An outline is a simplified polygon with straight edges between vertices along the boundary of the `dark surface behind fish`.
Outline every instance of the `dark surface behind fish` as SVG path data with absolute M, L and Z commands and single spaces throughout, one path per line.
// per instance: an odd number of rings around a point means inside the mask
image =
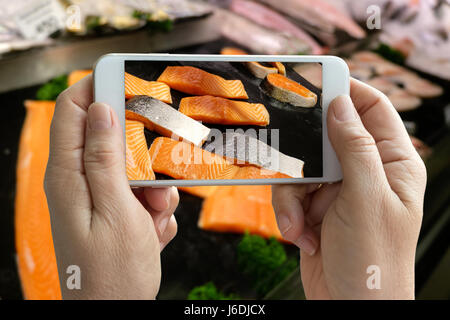
M 174 65 L 187 65 L 196 67 L 229 80 L 238 79 L 242 81 L 249 97 L 247 102 L 264 104 L 270 115 L 270 124 L 265 127 L 256 126 L 228 125 L 221 125 L 204 123 L 207 127 L 218 129 L 224 132 L 229 128 L 246 130 L 252 128 L 257 129 L 279 129 L 279 151 L 292 157 L 300 159 L 305 162 L 304 177 L 322 177 L 322 124 L 321 91 L 299 75 L 286 63 L 286 69 L 287 77 L 298 82 L 318 95 L 318 101 L 315 107 L 311 108 L 296 107 L 279 101 L 266 94 L 260 85 L 262 81 L 251 74 L 243 64 L 236 62 L 216 62 L 164 61 L 125 61 L 125 71 L 140 78 L 150 81 L 156 81 L 167 66 Z M 181 99 L 190 95 L 171 89 L 173 102 L 172 106 L 177 109 Z M 153 140 L 159 135 L 146 129 L 147 142 L 149 147 Z M 269 130 L 267 143 L 273 147 L 270 138 Z M 157 175 L 157 179 L 165 179 L 163 175 Z M 208 146 L 207 141 L 203 147 Z

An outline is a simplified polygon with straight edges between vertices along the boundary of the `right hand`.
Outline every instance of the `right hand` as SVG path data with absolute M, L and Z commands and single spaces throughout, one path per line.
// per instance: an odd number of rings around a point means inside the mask
M 316 185 L 287 185 L 273 186 L 273 203 L 279 227 L 285 239 L 294 242 L 301 250 L 301 275 L 306 297 L 316 299 L 368 299 L 372 298 L 391 299 L 401 299 L 414 298 L 414 273 L 415 253 L 423 212 L 423 200 L 426 183 L 426 172 L 424 164 L 415 150 L 398 114 L 390 102 L 381 92 L 356 80 L 351 79 L 351 98 L 347 96 L 338 97 L 330 104 L 327 119 L 329 137 L 341 164 L 343 175 L 342 183 L 327 184 L 320 187 Z M 369 289 L 367 283 L 369 266 L 377 266 L 380 271 L 380 289 Z

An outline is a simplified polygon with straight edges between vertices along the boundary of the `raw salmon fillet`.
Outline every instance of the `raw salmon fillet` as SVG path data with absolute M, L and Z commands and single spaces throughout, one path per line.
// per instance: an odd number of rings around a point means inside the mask
M 152 98 L 148 96 L 137 96 L 127 101 L 125 113 L 126 119 L 141 121 L 148 130 L 155 131 L 164 136 L 187 141 L 199 146 L 208 138 L 211 130 L 205 126 L 180 112 L 169 105 L 157 99 Z
M 279 73 L 286 76 L 286 70 L 284 65 L 280 62 L 267 62 L 265 63 L 271 66 L 267 66 L 259 62 L 253 61 L 249 62 L 242 62 L 249 70 L 252 74 L 258 78 L 263 79 L 270 73 Z M 224 47 L 221 51 L 221 55 L 247 55 L 248 53 L 241 49 L 233 47 Z
M 126 167 L 127 175 L 129 180 L 154 180 L 155 176 L 153 171 L 149 153 L 144 132 L 144 125 L 142 122 L 131 120 L 126 120 Z
M 277 172 L 251 165 L 247 165 L 249 166 L 244 166 L 240 167 L 238 172 L 234 177 L 234 179 L 273 179 L 288 178 L 292 178 L 291 176 L 278 172 Z
M 147 81 L 134 76 L 128 73 L 125 73 L 125 94 L 126 100 L 138 95 L 144 95 L 152 97 L 169 104 L 172 103 L 170 88 L 167 84 L 161 82 L 155 81 Z
M 190 187 L 178 187 L 178 190 L 197 196 L 201 198 L 206 198 L 212 195 L 214 192 L 218 187 L 216 186 L 194 186 Z
M 181 100 L 179 108 L 180 112 L 194 119 L 207 123 L 237 125 L 256 125 L 265 126 L 269 124 L 270 118 L 268 111 L 263 104 L 257 103 L 251 103 L 240 101 L 235 101 L 219 97 L 207 96 L 186 97 Z
M 198 226 L 205 230 L 220 232 L 230 232 L 243 233 L 247 231 L 253 234 L 258 234 L 265 237 L 274 237 L 281 240 L 282 237 L 277 225 L 275 215 L 271 201 L 271 186 L 222 186 L 217 188 L 213 195 L 204 200 L 198 223 Z
M 75 70 L 71 72 L 68 77 L 68 86 L 71 86 L 83 78 L 92 73 L 92 70 Z
M 245 51 L 239 48 L 233 47 L 223 47 L 220 53 L 223 55 L 246 55 L 249 54 Z
M 234 99 L 249 99 L 241 80 L 226 80 L 219 76 L 207 72 L 199 68 L 188 66 L 168 66 L 160 76 L 157 81 L 166 83 L 169 87 L 188 94 L 197 95 L 209 95 Z
M 161 173 L 172 177 L 176 179 L 187 179 L 191 180 L 202 179 L 232 179 L 240 168 L 233 165 L 222 157 L 209 152 L 188 143 L 178 141 L 164 137 L 159 137 L 155 139 L 150 148 L 150 155 L 152 163 L 152 167 L 155 172 Z
M 17 170 L 15 208 L 15 238 L 18 268 L 23 294 L 26 299 L 38 300 L 61 299 L 61 293 L 51 230 L 50 217 L 43 185 L 45 170 L 49 154 L 49 131 L 55 105 L 55 101 L 25 101 L 26 115 L 20 138 Z

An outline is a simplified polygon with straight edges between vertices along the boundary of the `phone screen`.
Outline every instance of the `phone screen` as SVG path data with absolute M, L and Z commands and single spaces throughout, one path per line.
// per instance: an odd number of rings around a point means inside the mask
M 322 125 L 322 65 L 318 63 L 195 61 L 125 61 L 126 155 L 128 180 L 160 180 L 171 179 L 194 180 L 302 178 L 307 177 L 320 178 L 323 174 Z

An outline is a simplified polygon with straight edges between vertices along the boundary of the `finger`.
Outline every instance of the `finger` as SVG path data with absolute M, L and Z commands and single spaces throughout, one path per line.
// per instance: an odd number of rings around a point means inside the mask
M 399 197 L 404 201 L 411 201 L 416 200 L 417 194 L 422 195 L 424 191 L 422 185 L 417 181 L 424 181 L 426 178 L 425 168 L 411 141 L 400 117 L 398 113 L 385 95 L 379 91 L 357 80 L 351 79 L 351 97 L 365 127 L 375 140 L 390 186 Z M 415 190 L 412 194 L 411 189 Z
M 94 103 L 89 107 L 84 152 L 84 165 L 87 179 L 94 207 L 102 209 L 100 212 L 119 212 L 131 201 L 135 198 L 129 186 L 125 171 L 123 134 L 116 114 L 108 105 L 100 103 Z
M 301 249 L 311 255 L 313 255 L 317 250 L 319 241 L 310 228 L 305 223 L 304 211 L 302 206 L 302 202 L 305 198 L 308 192 L 313 191 L 313 186 L 309 185 L 274 185 L 272 188 L 272 201 L 279 229 L 284 239 L 288 240 L 297 245 Z
M 168 224 L 163 234 L 161 235 L 160 240 L 160 250 L 162 251 L 172 239 L 176 236 L 177 230 L 177 223 L 174 215 L 172 215 L 169 220 Z
M 55 165 L 56 167 L 66 169 L 70 171 L 83 171 L 83 150 L 85 138 L 85 134 L 87 111 L 93 99 L 92 86 L 92 77 L 88 76 L 67 89 L 58 96 L 52 121 L 50 135 L 50 152 L 49 165 Z
M 383 163 L 395 161 L 404 158 L 405 154 L 409 155 L 415 150 L 411 143 L 405 127 L 398 113 L 385 95 L 376 89 L 356 79 L 351 79 L 351 98 L 357 111 L 358 112 L 365 127 L 378 145 L 379 154 L 382 159 Z
M 147 209 L 152 217 L 159 238 L 161 238 L 165 231 L 167 227 L 171 217 L 175 211 L 178 205 L 179 201 L 179 197 L 177 189 L 178 188 L 172 187 L 168 188 L 144 188 L 144 195 L 147 206 L 146 205 Z
M 373 138 L 365 128 L 349 96 L 342 95 L 336 98 L 330 103 L 327 116 L 328 136 L 338 158 L 342 168 L 344 188 L 348 188 L 352 192 L 367 192 L 371 190 L 373 186 L 388 186 L 388 184 L 379 153 Z
M 341 187 L 341 183 L 334 183 L 332 184 L 326 184 L 316 191 L 311 195 L 310 204 L 309 208 L 306 212 L 306 220 L 308 224 L 312 229 L 316 231 L 320 231 L 320 226 L 322 223 L 324 217 L 331 204 L 337 197 Z

